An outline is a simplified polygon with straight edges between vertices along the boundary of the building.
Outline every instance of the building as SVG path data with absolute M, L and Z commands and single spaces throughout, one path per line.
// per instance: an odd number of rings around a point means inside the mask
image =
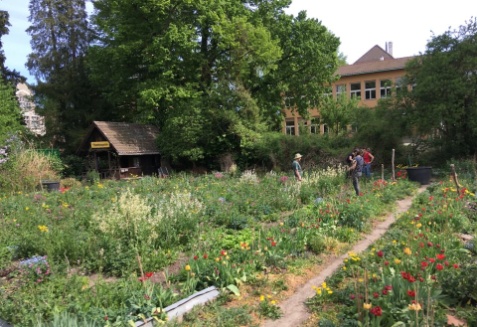
M 377 104 L 379 99 L 391 96 L 393 86 L 398 85 L 400 80 L 405 75 L 405 67 L 406 63 L 415 57 L 394 58 L 392 55 L 392 43 L 387 41 L 385 50 L 376 45 L 361 57 L 353 64 L 339 67 L 337 73 L 339 80 L 332 84 L 331 89 L 332 96 L 335 98 L 344 92 L 348 98 L 355 97 L 359 99 L 360 106 L 374 108 Z M 282 128 L 283 133 L 290 135 L 299 135 L 299 126 L 302 125 L 308 127 L 311 133 L 322 134 L 327 132 L 326 125 L 320 124 L 320 117 L 318 108 L 312 106 L 309 110 L 310 114 L 310 120 L 305 120 L 285 104 L 285 121 Z
M 23 118 L 28 129 L 33 133 L 37 135 L 43 136 L 46 132 L 45 123 L 44 117 L 39 115 L 35 111 L 35 105 L 32 99 L 33 95 L 31 91 L 25 83 L 18 83 L 16 87 L 16 96 L 19 102 L 20 107 Z
M 160 174 L 161 162 L 160 153 L 156 141 L 159 131 L 155 126 L 129 123 L 117 122 L 93 121 L 93 122 L 86 135 L 82 144 L 78 150 L 77 154 L 88 159 L 88 167 L 84 167 L 88 171 L 96 171 L 101 178 L 125 179 L 139 177 L 145 175 L 149 175 Z

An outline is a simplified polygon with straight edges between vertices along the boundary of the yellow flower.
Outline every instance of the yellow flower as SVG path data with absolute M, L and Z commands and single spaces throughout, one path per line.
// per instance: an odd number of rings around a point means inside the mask
M 186 271 L 190 271 L 191 269 L 190 265 L 186 265 L 185 268 Z
M 29 209 L 29 207 L 25 207 L 25 210 L 28 211 Z
M 392 241 L 393 244 L 397 244 L 397 241 L 395 240 Z
M 420 304 L 418 303 L 413 303 L 408 305 L 408 309 L 414 311 L 420 311 L 422 309 Z
M 326 290 L 327 286 L 326 282 L 324 282 L 321 284 L 322 288 L 325 288 Z
M 398 265 L 399 264 L 401 263 L 401 260 L 396 258 L 394 259 L 394 263 Z
M 423 226 L 421 225 L 423 224 L 420 223 L 416 224 L 417 229 L 418 228 L 421 228 Z
M 411 249 L 408 247 L 407 246 L 404 250 L 404 253 L 408 255 L 411 255 L 412 253 Z
M 347 269 L 344 265 L 342 269 L 344 270 L 348 270 Z
M 99 188 L 104 188 L 104 185 L 100 183 L 98 183 L 97 186 Z
M 359 278 L 358 281 L 360 283 L 364 282 L 364 279 L 363 278 Z
M 327 289 L 328 294 L 332 295 L 331 294 L 334 292 L 330 289 Z
M 260 296 L 260 300 L 262 303 L 265 299 L 265 296 L 263 295 Z
M 279 225 L 282 226 L 285 224 L 282 222 L 280 222 Z
M 276 303 L 275 299 L 274 301 L 273 299 L 270 303 L 271 305 L 275 305 Z
M 38 225 L 38 229 L 42 232 L 48 232 L 48 227 L 44 225 Z
M 63 202 L 62 205 L 64 208 L 68 208 L 69 206 L 67 203 Z
M 372 307 L 372 304 L 370 303 L 363 303 L 363 309 L 368 310 Z

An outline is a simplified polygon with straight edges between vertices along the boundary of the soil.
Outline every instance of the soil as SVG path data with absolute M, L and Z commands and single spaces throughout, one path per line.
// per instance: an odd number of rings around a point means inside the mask
M 277 327 L 316 326 L 317 322 L 313 320 L 304 303 L 309 298 L 313 297 L 315 293 L 311 286 L 320 285 L 326 278 L 330 276 L 340 267 L 348 253 L 342 254 L 344 255 L 328 258 L 324 263 L 320 264 L 321 268 L 317 274 L 306 279 L 303 284 L 295 289 L 295 292 L 289 296 L 279 304 L 283 314 L 282 318 L 275 320 L 266 320 L 261 323 L 261 327 Z M 413 197 L 409 197 L 397 202 L 397 207 L 394 212 L 387 215 L 382 222 L 377 224 L 370 234 L 368 234 L 350 250 L 356 253 L 361 253 L 381 237 L 400 214 L 408 210 L 411 206 Z M 448 314 L 448 324 L 451 326 L 466 326 L 466 324 L 452 316 Z M 418 191 L 419 194 L 426 189 L 426 186 L 422 186 Z

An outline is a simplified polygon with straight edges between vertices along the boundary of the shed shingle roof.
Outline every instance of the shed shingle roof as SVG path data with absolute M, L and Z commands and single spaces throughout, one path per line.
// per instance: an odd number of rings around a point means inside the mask
M 156 139 L 159 133 L 159 131 L 157 127 L 151 125 L 147 125 L 119 122 L 94 121 L 93 123 L 109 142 L 119 155 L 135 155 L 156 154 L 160 153 L 156 143 Z

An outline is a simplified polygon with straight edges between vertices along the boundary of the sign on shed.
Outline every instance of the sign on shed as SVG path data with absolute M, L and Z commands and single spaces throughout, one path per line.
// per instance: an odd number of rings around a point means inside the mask
M 107 141 L 101 141 L 99 142 L 91 142 L 91 148 L 94 149 L 104 148 L 108 148 L 110 147 L 110 143 Z

